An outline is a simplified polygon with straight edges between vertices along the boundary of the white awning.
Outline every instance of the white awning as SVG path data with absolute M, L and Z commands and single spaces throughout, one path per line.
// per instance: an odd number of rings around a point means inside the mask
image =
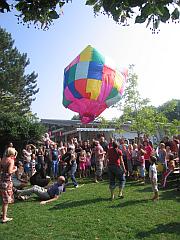
M 77 129 L 65 132 L 62 133 L 62 136 L 72 134 L 78 132 L 113 132 L 116 130 L 113 128 L 75 128 Z

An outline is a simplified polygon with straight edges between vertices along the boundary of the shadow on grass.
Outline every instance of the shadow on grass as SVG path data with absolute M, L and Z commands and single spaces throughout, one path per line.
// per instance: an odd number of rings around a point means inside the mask
M 177 184 L 176 186 L 174 182 L 172 182 L 167 186 L 169 187 L 163 188 L 160 186 L 158 186 L 160 197 L 161 200 L 173 200 L 180 201 L 180 191 L 177 191 Z M 144 188 L 139 189 L 139 188 L 134 191 L 141 192 L 152 192 L 152 188 L 153 187 L 149 186 Z
M 137 192 L 151 192 L 152 194 L 152 187 L 150 186 L 146 187 L 142 188 L 144 189 L 136 189 Z
M 35 202 L 39 202 L 40 204 L 40 200 L 37 196 L 33 195 L 35 196 L 32 196 L 25 200 L 17 199 L 15 199 L 15 204 L 21 204 L 30 202 L 34 203 Z
M 141 239 L 145 237 L 149 237 L 153 235 L 162 233 L 167 234 L 165 233 L 169 234 L 173 234 L 180 235 L 180 223 L 178 222 L 171 222 L 166 224 L 162 224 L 156 225 L 156 227 L 155 228 L 149 231 L 145 231 L 139 232 L 136 236 L 137 239 Z M 156 236 L 154 236 L 154 239 L 156 239 Z
M 50 211 L 53 210 L 63 209 L 74 208 L 84 206 L 91 204 L 95 204 L 99 202 L 106 201 L 110 200 L 108 198 L 104 198 L 98 197 L 99 198 L 90 199 L 74 201 L 67 201 L 63 203 L 60 203 L 56 205 L 49 209 Z
M 123 202 L 122 203 L 120 199 L 119 202 L 119 204 L 117 205 L 109 206 L 109 208 L 117 208 L 128 207 L 126 206 L 130 207 L 128 206 L 142 205 L 144 203 L 148 203 L 149 201 L 153 202 L 149 199 L 140 199 L 138 200 L 130 200 Z
M 177 191 L 177 189 L 169 189 L 171 190 L 167 189 L 163 190 L 160 189 L 160 194 L 161 200 L 174 200 L 180 202 L 180 191 Z

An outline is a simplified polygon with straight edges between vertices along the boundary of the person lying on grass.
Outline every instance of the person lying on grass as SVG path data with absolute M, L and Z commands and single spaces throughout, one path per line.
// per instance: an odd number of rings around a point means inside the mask
M 19 196 L 17 197 L 22 197 L 23 200 L 23 196 L 30 196 L 34 193 L 35 194 L 39 197 L 41 201 L 40 204 L 44 204 L 49 203 L 58 199 L 60 194 L 65 191 L 65 180 L 64 176 L 59 176 L 57 182 L 56 182 L 48 187 L 46 188 L 48 189 L 35 185 L 32 188 L 24 190 L 15 190 L 15 193 Z

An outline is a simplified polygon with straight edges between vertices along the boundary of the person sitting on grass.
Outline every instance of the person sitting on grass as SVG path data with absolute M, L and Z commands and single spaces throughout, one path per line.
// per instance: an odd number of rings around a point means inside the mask
M 28 178 L 27 174 L 25 174 L 24 170 L 23 163 L 19 161 L 18 163 L 17 170 L 12 176 L 12 178 L 13 186 L 18 189 L 22 189 L 28 185 Z
M 19 197 L 22 196 L 22 197 L 25 196 L 29 195 L 30 197 L 33 193 L 35 194 L 39 197 L 41 201 L 40 204 L 44 204 L 49 203 L 53 201 L 57 200 L 62 192 L 65 192 L 65 180 L 64 176 L 60 176 L 59 178 L 58 176 L 57 182 L 56 182 L 48 187 L 47 189 L 36 185 L 35 184 L 32 188 L 24 190 L 15 190 L 15 195 L 16 193 Z
M 45 168 L 44 168 L 40 165 L 36 165 L 35 167 L 36 171 L 34 175 L 30 177 L 30 181 L 31 185 L 37 185 L 41 187 L 44 187 L 48 185 L 50 181 L 50 177 L 46 176 L 46 175 L 45 171 L 46 172 Z

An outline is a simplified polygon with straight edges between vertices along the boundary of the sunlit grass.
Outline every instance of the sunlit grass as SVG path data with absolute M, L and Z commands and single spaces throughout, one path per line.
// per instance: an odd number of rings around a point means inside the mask
M 153 202 L 150 200 L 152 196 L 151 186 L 149 184 L 142 186 L 135 182 L 127 182 L 125 190 L 125 198 L 119 200 L 117 196 L 113 202 L 109 198 L 108 181 L 96 184 L 91 181 L 86 180 L 83 186 L 77 189 L 69 187 L 65 193 L 56 201 L 50 204 L 44 205 L 40 205 L 37 198 L 33 198 L 23 202 L 18 201 L 9 208 L 9 216 L 13 217 L 14 221 L 4 224 L 0 224 L 0 240 L 33 239 L 43 239 L 47 240 L 54 239 L 68 240 L 79 239 L 130 239 L 158 239 L 163 240 L 180 239 L 180 193 L 173 187 L 164 191 L 160 191 L 160 198 L 159 202 Z M 80 186 L 84 182 L 81 179 Z

